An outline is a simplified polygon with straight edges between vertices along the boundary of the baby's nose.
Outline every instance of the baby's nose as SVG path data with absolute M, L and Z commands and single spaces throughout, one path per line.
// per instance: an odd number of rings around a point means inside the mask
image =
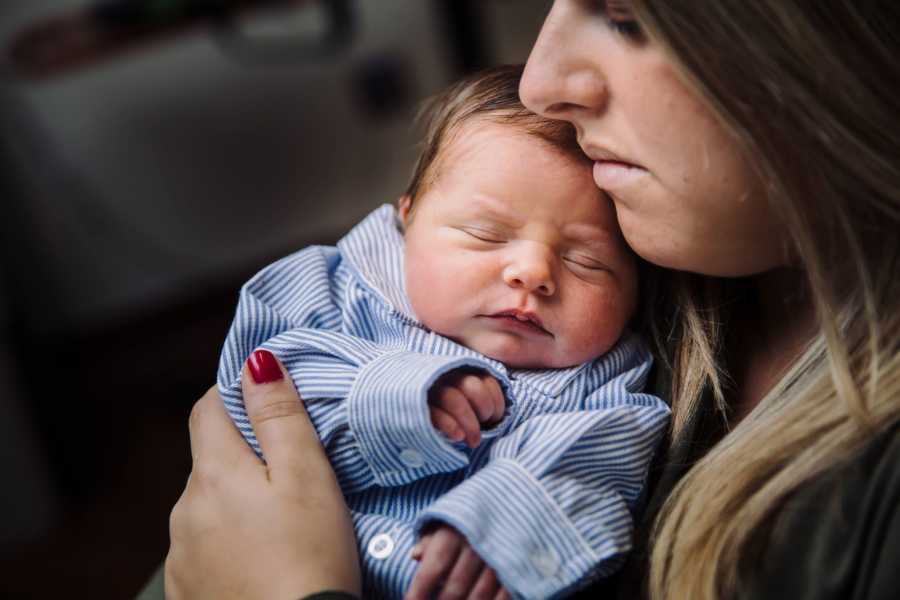
M 514 288 L 522 288 L 530 292 L 545 296 L 552 296 L 556 290 L 556 284 L 554 280 L 552 265 L 548 259 L 533 253 L 524 256 L 520 256 L 510 262 L 504 270 L 503 277 L 506 284 Z

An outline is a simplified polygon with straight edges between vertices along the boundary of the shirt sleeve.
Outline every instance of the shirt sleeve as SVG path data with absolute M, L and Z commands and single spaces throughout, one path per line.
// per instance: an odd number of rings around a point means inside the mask
M 505 587 L 517 598 L 553 598 L 616 570 L 631 546 L 632 512 L 641 494 L 652 455 L 668 424 L 669 408 L 655 396 L 632 391 L 632 384 L 650 365 L 642 363 L 628 369 L 585 398 L 581 409 L 529 418 L 493 445 L 487 464 L 420 514 L 415 527 L 420 531 L 434 520 L 450 524 L 464 535 L 480 556 L 494 568 Z
M 263 456 L 244 407 L 241 389 L 241 371 L 245 360 L 257 347 L 269 350 L 281 360 L 299 392 L 345 493 L 355 493 L 373 485 L 388 486 L 402 485 L 430 475 L 458 470 L 470 464 L 467 455 L 432 427 L 426 398 L 431 384 L 443 374 L 461 367 L 482 368 L 505 382 L 505 377 L 481 358 L 436 356 L 384 347 L 376 343 L 340 332 L 343 317 L 339 299 L 337 257 L 329 252 L 330 248 L 313 247 L 292 255 L 263 270 L 242 288 L 235 318 L 225 342 L 219 366 L 218 384 L 225 406 L 243 436 L 259 456 Z
M 438 356 L 402 351 L 379 355 L 362 367 L 350 391 L 348 399 L 349 425 L 378 485 L 388 487 L 403 485 L 423 477 L 465 468 L 470 463 L 467 454 L 456 448 L 431 423 L 428 401 L 428 391 L 441 375 L 460 368 L 474 368 L 487 371 L 504 384 L 509 385 L 505 377 L 485 361 L 474 357 Z M 504 422 L 492 430 L 502 431 Z

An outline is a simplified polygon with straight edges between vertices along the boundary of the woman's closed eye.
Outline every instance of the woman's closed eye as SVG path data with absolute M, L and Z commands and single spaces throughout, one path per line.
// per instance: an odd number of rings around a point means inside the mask
M 639 24 L 635 18 L 630 4 L 630 0 L 595 0 L 591 3 L 594 7 L 594 10 L 602 14 L 607 25 L 614 31 L 625 37 L 636 41 L 641 40 L 643 36 L 643 32 Z

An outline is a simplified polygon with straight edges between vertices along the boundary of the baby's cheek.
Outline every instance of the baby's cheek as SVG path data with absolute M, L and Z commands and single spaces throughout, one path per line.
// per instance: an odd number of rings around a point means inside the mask
M 445 275 L 440 268 L 420 262 L 408 263 L 406 277 L 406 292 L 417 319 L 428 328 L 435 331 L 441 332 L 448 326 L 447 321 L 452 317 L 454 304 L 453 299 L 452 278 Z
M 575 310 L 569 319 L 570 343 L 571 352 L 578 354 L 582 362 L 594 359 L 605 353 L 612 348 L 621 336 L 628 318 L 623 314 L 627 308 L 623 304 L 622 299 L 617 293 L 609 293 L 585 299 L 579 303 L 572 303 L 576 306 L 580 305 L 580 310 Z

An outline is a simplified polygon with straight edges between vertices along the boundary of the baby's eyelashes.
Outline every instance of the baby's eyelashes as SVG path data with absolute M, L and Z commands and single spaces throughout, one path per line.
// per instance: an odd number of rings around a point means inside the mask
M 605 264 L 586 256 L 574 255 L 569 256 L 564 256 L 563 260 L 575 267 L 595 271 L 610 271 L 610 268 Z
M 479 228 L 469 227 L 458 228 L 469 236 L 479 241 L 494 244 L 501 244 L 507 241 L 504 235 L 497 232 Z

